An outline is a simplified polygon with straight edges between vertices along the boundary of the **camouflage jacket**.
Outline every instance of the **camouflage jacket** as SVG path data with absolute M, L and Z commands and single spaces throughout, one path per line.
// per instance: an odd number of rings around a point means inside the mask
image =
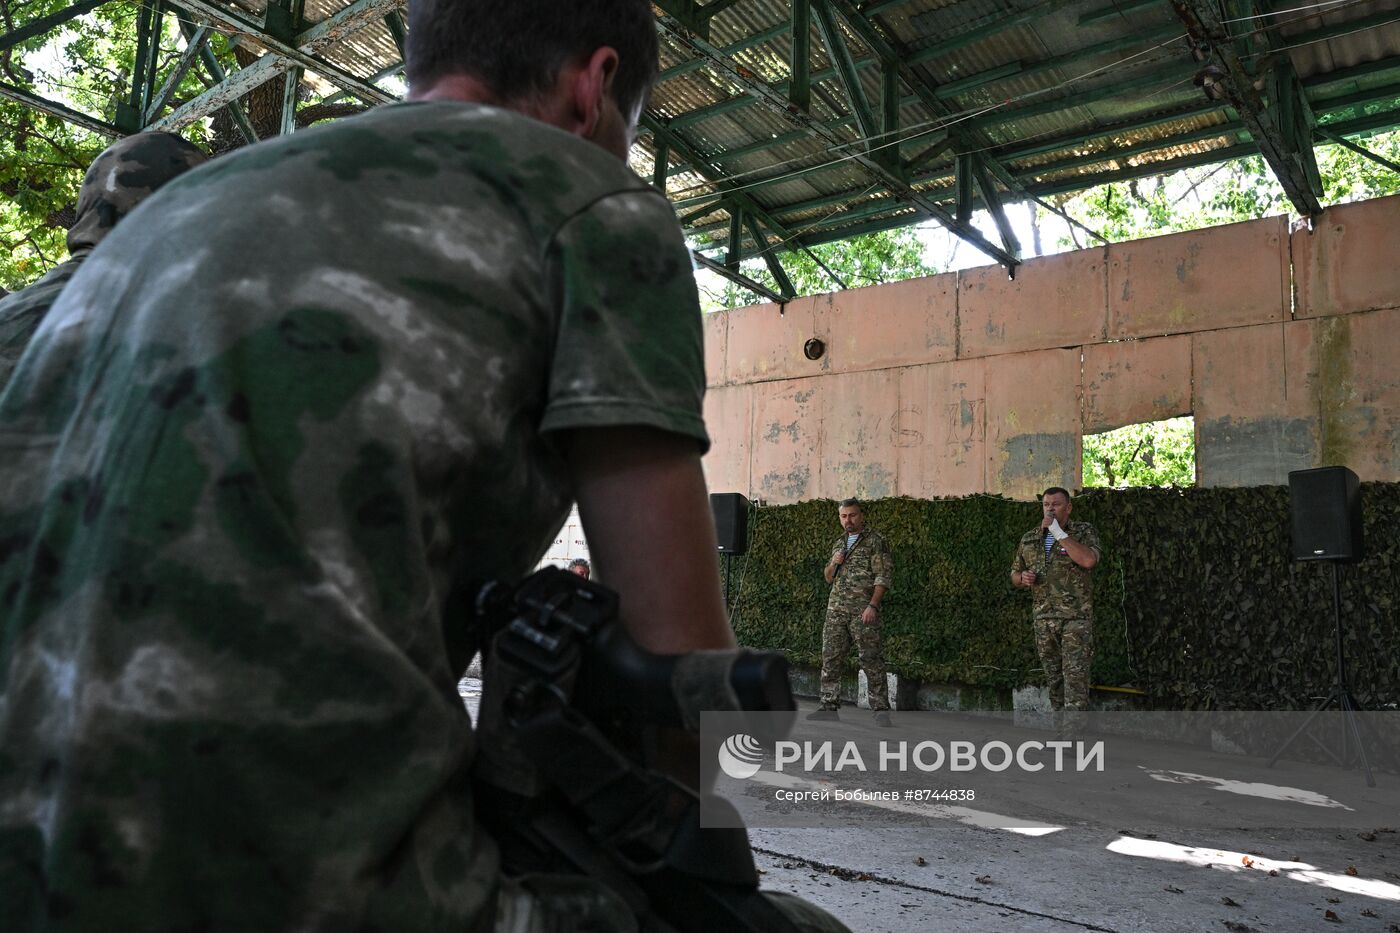
M 603 149 L 539 122 L 482 105 L 398 103 L 239 150 L 188 173 L 156 193 L 91 253 L 39 328 L 0 400 L 0 907 L 7 933 L 31 930 L 464 931 L 484 906 L 497 877 L 496 846 L 475 827 L 469 778 L 475 737 L 455 686 L 478 642 L 467 625 L 473 580 L 518 578 L 536 564 L 566 516 L 574 493 L 557 438 L 569 430 L 640 424 L 688 437 L 704 449 L 701 319 L 689 255 L 668 201 Z
M 828 601 L 828 609 L 840 607 L 844 610 L 867 605 L 876 585 L 890 589 L 893 566 L 891 549 L 884 536 L 867 527 L 840 567 L 831 588 Z M 843 533 L 833 546 L 831 553 L 832 559 L 846 551 L 847 536 Z
M 1032 570 L 1044 573 L 1044 584 L 1031 588 L 1034 619 L 1092 619 L 1093 612 L 1091 571 L 1074 564 L 1061 543 L 1054 544 L 1048 559 L 1045 552 L 1043 531 L 1038 527 L 1022 536 L 1011 568 L 1012 572 Z M 1095 529 L 1089 523 L 1071 520 L 1066 531 L 1075 541 L 1092 548 L 1102 556 L 1102 552 Z

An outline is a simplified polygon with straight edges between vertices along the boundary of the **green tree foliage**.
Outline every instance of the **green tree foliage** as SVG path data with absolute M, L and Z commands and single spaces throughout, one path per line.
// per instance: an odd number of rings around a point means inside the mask
M 23 287 L 66 258 L 65 234 L 72 221 L 78 186 L 89 163 L 112 140 L 7 99 L 0 101 L 0 287 L 11 290 Z M 0 80 L 110 124 L 115 123 L 118 105 L 128 101 L 135 62 L 137 3 L 113 2 L 0 53 Z M 274 134 L 280 121 L 284 77 L 261 85 L 240 99 L 260 137 Z M 215 153 L 246 144 L 226 111 L 182 129 L 183 136 Z M 0 32 L 9 31 L 66 8 L 72 0 L 0 0 Z M 161 20 L 157 58 L 157 88 L 161 88 L 185 45 L 180 19 L 168 10 Z M 304 104 L 298 114 L 298 126 L 365 109 L 354 103 L 323 103 L 309 83 L 301 85 Z M 255 54 L 215 32 L 207 46 L 226 72 L 253 62 Z M 187 73 L 171 95 L 170 106 L 177 106 L 203 92 L 212 80 L 201 63 Z
M 1083 483 L 1085 487 L 1191 486 L 1195 480 L 1195 455 L 1194 426 L 1192 417 L 1181 417 L 1158 422 L 1130 425 L 1104 433 L 1083 436 Z
M 1058 207 L 1115 242 L 1291 213 L 1292 206 L 1262 157 L 1255 156 L 1211 166 L 1187 169 L 1173 174 L 1111 183 L 1058 200 Z M 1400 175 L 1348 148 L 1337 145 L 1321 145 L 1315 150 L 1324 191 L 1323 204 L 1328 205 L 1400 193 Z M 1388 132 L 1358 141 L 1362 146 L 1394 162 L 1400 162 L 1400 132 Z M 1072 230 L 1058 244 L 1076 247 L 1090 245 L 1081 232 Z M 1041 208 L 1040 217 L 1052 216 Z
M 799 296 L 826 293 L 845 287 L 858 287 L 906 280 L 944 271 L 925 261 L 925 247 L 916 228 L 901 228 L 816 246 L 807 251 L 780 253 L 780 261 Z M 702 285 L 702 304 L 707 311 L 743 306 L 763 300 L 741 286 L 716 276 L 718 285 Z M 761 257 L 741 263 L 741 273 L 777 292 L 779 287 Z

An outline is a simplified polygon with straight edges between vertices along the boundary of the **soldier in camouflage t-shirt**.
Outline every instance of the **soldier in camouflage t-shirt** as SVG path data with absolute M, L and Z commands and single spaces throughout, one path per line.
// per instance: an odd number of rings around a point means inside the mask
M 830 557 L 824 568 L 824 578 L 831 587 L 823 626 L 820 683 L 820 709 L 809 715 L 809 719 L 837 719 L 840 702 L 840 681 L 850 647 L 855 646 L 861 667 L 866 673 L 869 701 L 877 725 L 890 726 L 886 671 L 882 652 L 880 604 L 890 587 L 893 567 L 891 547 L 882 535 L 866 526 L 862 503 L 855 499 L 845 499 L 839 504 L 838 517 L 844 533 L 833 545 Z
M 46 313 L 87 256 L 128 213 L 167 182 L 208 159 L 199 148 L 172 133 L 146 132 L 121 139 L 99 154 L 85 173 L 75 208 L 75 219 L 66 236 L 69 259 L 53 268 L 39 280 L 0 301 L 0 391 L 5 386 L 17 362 Z
M 642 646 L 661 653 L 730 646 L 700 459 L 705 446 L 701 320 L 688 254 L 668 201 L 623 164 L 657 59 L 652 8 L 642 0 L 414 1 L 409 34 L 411 101 L 234 152 L 167 185 L 91 255 L 45 320 L 0 402 L 0 913 L 7 931 L 450 931 L 587 927 L 587 900 L 577 896 L 568 916 L 499 888 L 497 847 L 475 827 L 469 781 L 475 739 L 455 686 L 479 639 L 467 626 L 474 581 L 517 578 L 535 565 L 577 498 L 599 576 L 622 594 L 622 623 Z
M 1092 650 L 1092 620 L 1093 616 L 1091 571 L 1102 556 L 1096 531 L 1089 523 L 1069 520 L 1072 504 L 1068 491 L 1054 486 L 1042 495 L 1042 525 L 1021 537 L 1010 574 L 1014 585 L 1032 589 L 1033 625 L 1037 652 L 1044 668 L 1053 710 L 1087 711 Z

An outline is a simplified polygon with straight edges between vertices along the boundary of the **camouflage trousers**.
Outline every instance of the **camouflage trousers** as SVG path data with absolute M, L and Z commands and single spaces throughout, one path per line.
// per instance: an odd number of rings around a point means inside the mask
M 1037 653 L 1043 665 L 1053 710 L 1087 711 L 1093 646 L 1091 621 L 1086 619 L 1038 619 L 1033 623 Z
M 871 710 L 888 710 L 887 681 L 881 646 L 882 621 L 878 618 L 872 625 L 862 623 L 861 614 L 866 604 L 862 601 L 859 608 L 828 608 L 823 628 L 820 685 L 822 709 L 837 709 L 840 704 L 840 687 L 846 659 L 852 643 L 856 646 L 861 667 L 867 675 L 870 706 Z
M 542 874 L 503 880 L 497 895 L 495 925 L 482 928 L 493 933 L 659 933 L 675 933 L 674 928 L 656 918 L 640 919 L 630 909 L 621 896 L 593 880 L 586 877 Z M 765 891 L 761 895 L 800 933 L 850 933 L 848 927 L 821 909 L 793 895 L 781 892 Z

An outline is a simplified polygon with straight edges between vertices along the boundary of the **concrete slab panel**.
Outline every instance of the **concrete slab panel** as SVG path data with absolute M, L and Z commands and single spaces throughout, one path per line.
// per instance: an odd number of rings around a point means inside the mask
M 968 360 L 906 368 L 899 373 L 900 408 L 890 427 L 891 441 L 898 454 L 899 494 L 919 498 L 959 496 L 983 492 L 987 490 L 985 360 Z
M 902 366 L 953 359 L 956 351 L 956 330 L 957 274 L 946 274 L 839 292 L 823 297 L 829 307 L 831 367 L 833 371 L 845 372 Z
M 837 500 L 850 497 L 873 499 L 890 497 L 897 493 L 898 449 L 892 444 L 891 427 L 900 417 L 899 376 L 896 370 L 874 371 L 833 375 L 820 379 L 823 390 L 822 464 L 818 495 Z
M 1400 480 L 1400 371 L 1393 362 L 1400 358 L 1400 310 L 1393 309 L 1368 313 L 1326 317 L 1293 322 L 1285 327 L 1287 386 L 1290 398 L 1302 396 L 1300 404 L 1316 414 L 1317 451 L 1312 466 L 1346 464 L 1364 480 L 1392 482 Z
M 747 388 L 753 399 L 753 427 L 751 438 L 750 488 L 754 497 L 762 498 L 771 504 L 788 504 L 820 496 L 821 482 L 824 399 L 828 379 L 801 379 L 759 384 Z
M 1105 268 L 1107 257 L 1106 249 L 1088 249 L 1029 260 L 1020 266 L 1013 281 L 999 265 L 962 271 L 959 276 L 958 309 L 958 357 L 962 359 L 1099 342 L 1105 338 L 1108 317 Z
M 703 315 L 702 319 L 703 347 L 707 386 L 719 386 L 725 384 L 725 371 L 729 317 L 730 311 L 719 311 Z
M 1161 420 L 1191 413 L 1191 338 L 1186 335 L 1085 346 L 1083 353 L 1084 406 L 1083 433 L 1099 433 L 1127 425 Z
M 1400 195 L 1329 208 L 1315 223 L 1312 232 L 1300 228 L 1292 234 L 1292 258 L 1296 292 L 1295 315 L 1301 318 L 1400 307 L 1400 263 L 1396 259 L 1396 231 L 1400 229 Z
M 1201 333 L 1193 337 L 1194 408 L 1197 437 L 1197 483 L 1202 486 L 1248 486 L 1286 483 L 1288 471 L 1312 466 L 1316 457 L 1315 419 L 1311 418 L 1302 394 L 1286 392 L 1282 323 Z
M 987 477 L 988 491 L 1023 500 L 1034 500 L 1047 486 L 1058 485 L 1072 488 L 1080 474 L 1082 447 L 1080 428 L 1080 350 L 1047 350 L 989 358 L 986 362 Z
M 808 361 L 803 354 L 803 346 L 808 339 L 815 336 L 829 343 L 825 295 L 794 300 L 782 308 L 774 303 L 729 310 L 725 384 L 732 384 L 815 376 L 832 371 L 829 353 L 817 361 Z
M 1271 218 L 1108 246 L 1108 299 L 1110 312 L 1109 333 L 1110 338 L 1157 336 L 1287 320 L 1291 305 L 1287 243 L 1287 217 Z
M 707 391 L 704 403 L 704 414 L 707 430 L 711 438 L 711 449 L 701 460 L 708 487 L 711 492 L 740 492 L 751 499 L 751 447 L 753 392 L 748 386 L 713 388 Z

